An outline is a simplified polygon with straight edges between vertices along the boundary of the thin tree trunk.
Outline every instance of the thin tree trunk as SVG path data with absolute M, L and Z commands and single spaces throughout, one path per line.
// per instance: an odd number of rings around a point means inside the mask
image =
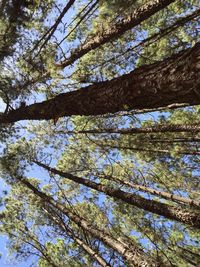
M 34 161 L 37 165 L 42 167 L 50 172 L 66 178 L 74 182 L 104 193 L 109 196 L 119 199 L 127 203 L 142 209 L 153 213 L 159 215 L 163 216 L 169 219 L 175 220 L 192 226 L 200 229 L 200 212 L 192 211 L 178 207 L 163 203 L 153 200 L 147 199 L 134 193 L 125 192 L 119 189 L 115 189 L 92 181 L 88 179 L 81 178 L 68 173 L 66 173 L 50 167 L 38 161 Z
M 142 22 L 150 17 L 159 11 L 163 9 L 173 2 L 175 2 L 175 0 L 152 0 L 147 3 L 143 5 L 135 10 L 126 18 L 107 29 L 101 29 L 95 36 L 93 35 L 89 36 L 89 40 L 85 43 L 77 48 L 73 51 L 72 52 L 69 58 L 55 65 L 62 68 L 63 68 L 70 65 L 90 51 L 95 49 L 104 44 L 111 41 L 112 40 L 117 38 L 124 33 L 134 27 L 138 25 Z
M 126 146 L 111 145 L 103 144 L 99 144 L 99 146 L 104 147 L 113 148 L 111 149 L 116 149 L 129 150 L 139 152 L 148 152 L 152 153 L 167 154 L 171 154 L 171 151 L 166 149 L 152 149 L 136 147 Z M 184 150 L 180 151 L 177 151 L 176 154 L 181 155 L 200 155 L 200 151 Z
M 71 231 L 66 225 L 60 216 L 56 215 L 60 218 L 56 218 L 52 213 L 52 211 L 48 211 L 48 210 L 44 208 L 45 211 L 52 221 L 65 233 L 77 243 L 91 258 L 92 259 L 97 262 L 100 266 L 105 267 L 111 267 L 111 265 L 109 264 L 101 257 L 99 253 L 93 250 L 89 245 L 84 242 Z
M 171 144 L 176 143 L 193 143 L 200 142 L 200 138 L 186 137 L 182 138 L 178 138 L 168 139 L 155 139 L 157 138 L 153 139 L 155 138 L 149 139 L 151 138 L 147 139 L 141 139 L 142 143 L 144 140 L 144 142 L 159 143 L 167 143 Z
M 98 83 L 81 89 L 76 91 L 61 94 L 52 99 L 14 110 L 0 116 L 0 123 L 4 123 L 15 122 L 21 120 L 46 120 L 53 119 L 56 121 L 59 117 L 75 115 L 97 115 L 135 109 L 156 108 L 174 104 L 187 103 L 187 105 L 193 105 L 200 104 L 200 52 L 200 43 L 198 43 L 192 48 L 190 48 L 163 61 L 141 67 L 127 74 L 109 81 Z
M 85 251 L 86 251 L 91 258 L 97 262 L 100 266 L 105 267 L 111 267 L 111 265 L 106 262 L 100 255 L 100 254 L 95 251 L 84 242 L 76 236 L 74 235 L 72 235 L 68 230 L 67 234 L 72 237 L 77 244 Z
M 32 51 L 38 47 L 40 43 L 44 40 L 44 42 L 40 48 L 39 52 L 38 53 L 42 50 L 42 49 L 47 43 L 51 38 L 56 30 L 59 24 L 60 23 L 67 12 L 73 5 L 75 1 L 76 0 L 69 0 L 67 4 L 66 4 L 64 8 L 56 20 L 53 26 L 51 26 L 48 30 L 41 38 L 36 44 L 33 48 Z
M 21 235 L 18 236 L 7 229 L 6 232 L 8 234 L 11 236 L 21 240 L 23 242 L 27 244 L 35 249 L 40 253 L 41 253 L 41 257 L 50 264 L 51 267 L 60 267 L 53 262 L 52 263 L 51 256 L 50 258 L 46 250 L 46 247 L 43 245 L 37 240 L 33 238 L 33 236 L 28 235 L 31 241 L 34 240 L 35 243 L 36 241 L 36 244 L 34 244 L 31 242 L 21 237 L 23 236 Z M 22 233 L 27 235 L 28 234 L 23 231 L 23 230 L 19 228 L 18 230 Z M 20 226 L 20 223 L 19 224 Z
M 160 29 L 160 31 L 144 39 L 136 45 L 127 49 L 123 53 L 116 56 L 112 57 L 107 60 L 105 60 L 102 64 L 98 65 L 102 67 L 104 66 L 108 63 L 119 58 L 127 53 L 135 50 L 140 47 L 144 47 L 153 43 L 154 43 L 162 38 L 167 35 L 179 28 L 179 27 L 184 25 L 189 22 L 197 18 L 200 14 L 200 9 L 198 9 L 191 13 L 187 16 L 182 17 L 176 20 L 175 23 L 174 23 L 168 27 Z M 97 67 L 95 67 L 91 70 L 93 70 Z
M 179 132 L 185 132 L 196 133 L 200 132 L 200 125 L 198 124 L 185 125 L 181 124 L 176 124 L 178 125 L 168 124 L 165 125 L 163 124 L 158 125 L 160 124 L 152 126 L 137 128 L 119 129 L 115 128 L 101 129 L 81 130 L 75 131 L 61 131 L 61 133 L 72 134 L 104 134 L 108 133 L 113 134 L 139 134 L 150 133 L 154 133 Z
M 106 245 L 110 247 L 120 254 L 124 259 L 124 260 L 129 262 L 130 266 L 147 267 L 153 267 L 157 265 L 150 260 L 144 253 L 141 249 L 129 244 L 127 245 L 117 239 L 112 237 L 109 233 L 104 230 L 100 230 L 95 226 L 94 228 L 91 223 L 76 213 L 72 211 L 62 204 L 54 200 L 51 196 L 47 195 L 39 190 L 34 186 L 26 179 L 21 177 L 19 181 L 27 187 L 45 203 L 55 208 L 64 214 L 77 225 L 84 230 L 89 233 L 95 238 L 99 239 L 101 241 Z
M 135 184 L 131 182 L 121 180 L 121 179 L 111 176 L 107 176 L 109 177 L 101 177 L 104 179 L 108 180 L 112 180 L 118 183 L 120 183 L 131 188 L 136 189 L 140 191 L 146 192 L 164 198 L 168 200 L 173 201 L 180 203 L 185 204 L 196 207 L 200 208 L 200 201 L 196 201 L 192 199 L 184 197 L 179 196 L 174 194 L 169 193 L 160 191 L 156 189 L 151 188 L 146 186 Z
M 85 18 L 91 13 L 92 10 L 94 13 L 94 8 L 95 8 L 99 1 L 100 0 L 95 0 L 97 1 L 92 4 L 94 5 L 91 5 L 89 9 L 84 13 L 82 17 L 80 17 L 80 19 L 77 23 L 69 32 L 58 44 L 59 45 L 66 39 L 68 38 L 73 31 L 75 31 L 75 29 L 82 23 L 80 22 L 84 22 L 82 21 L 86 19 Z M 85 9 L 87 9 L 87 8 L 93 1 L 93 0 L 89 2 L 84 8 L 81 12 Z M 70 25 L 72 23 L 71 21 Z

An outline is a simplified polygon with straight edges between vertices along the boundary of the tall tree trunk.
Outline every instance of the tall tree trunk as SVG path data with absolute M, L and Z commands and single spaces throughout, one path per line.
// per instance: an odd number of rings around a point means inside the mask
M 167 154 L 171 155 L 171 150 L 163 149 L 153 149 L 137 147 L 125 146 L 115 145 L 103 144 L 99 144 L 100 147 L 105 147 L 114 149 L 129 150 L 139 152 L 148 152 L 152 153 Z M 190 150 L 182 150 L 175 152 L 179 155 L 200 155 L 200 151 Z
M 148 138 L 145 139 L 141 138 L 140 140 L 145 142 L 156 143 L 167 143 L 171 144 L 176 143 L 193 143 L 200 142 L 200 138 L 186 137 L 182 137 L 184 138 L 176 138 L 170 139 L 164 138 L 164 139 Z
M 126 18 L 121 21 L 116 23 L 115 25 L 111 25 L 111 27 L 107 29 L 101 29 L 97 34 L 89 36 L 89 40 L 85 43 L 77 48 L 73 51 L 72 52 L 69 58 L 55 65 L 62 68 L 63 68 L 70 65 L 87 53 L 92 50 L 93 50 L 106 43 L 118 37 L 127 31 L 136 26 L 156 13 L 175 1 L 176 0 L 151 0 L 145 4 L 135 10 Z
M 200 132 L 200 124 L 193 124 L 189 125 L 177 124 L 178 125 L 169 124 L 163 125 L 165 124 L 157 124 L 157 125 L 145 127 L 137 128 L 117 129 L 118 128 L 98 129 L 85 130 L 71 131 L 60 131 L 60 133 L 73 134 L 104 134 L 108 133 L 112 134 L 135 134 L 154 133 L 179 132 L 183 132 L 196 133 Z
M 57 120 L 59 117 L 75 115 L 98 115 L 108 113 L 114 113 L 119 111 L 137 109 L 163 107 L 175 103 L 186 103 L 190 105 L 200 104 L 200 74 L 200 43 L 198 43 L 192 48 L 190 48 L 163 61 L 141 67 L 127 74 L 113 80 L 100 83 L 89 86 L 76 91 L 61 94 L 52 99 L 38 103 L 33 104 L 29 106 L 19 108 L 6 114 L 0 115 L 0 123 L 4 123 L 15 122 L 21 120 L 31 120 L 52 119 Z
M 200 9 L 198 9 L 191 13 L 187 16 L 182 17 L 178 19 L 172 24 L 168 27 L 163 28 L 158 32 L 144 39 L 136 45 L 129 48 L 123 52 L 123 53 L 110 58 L 108 60 L 104 60 L 104 61 L 101 65 L 101 67 L 105 66 L 108 63 L 119 58 L 129 52 L 133 51 L 138 48 L 147 46 L 159 40 L 165 36 L 169 34 L 174 31 L 181 26 L 183 26 L 187 23 L 190 22 L 195 19 L 200 15 Z
M 142 266 L 151 267 L 158 266 L 150 260 L 152 259 L 147 257 L 143 251 L 135 246 L 129 244 L 127 245 L 122 242 L 118 239 L 112 237 L 109 233 L 104 230 L 100 230 L 95 226 L 94 228 L 91 223 L 84 218 L 80 216 L 76 213 L 72 211 L 62 204 L 54 200 L 51 196 L 47 195 L 43 192 L 42 192 L 29 182 L 27 179 L 20 177 L 19 181 L 32 191 L 36 195 L 45 203 L 55 208 L 64 214 L 77 225 L 84 230 L 92 235 L 93 237 L 98 239 L 121 255 L 124 259 L 124 260 L 129 262 L 131 267 L 132 266 L 144 267 Z
M 147 199 L 134 193 L 125 192 L 119 189 L 115 189 L 92 181 L 91 180 L 75 176 L 71 174 L 60 171 L 54 168 L 52 168 L 40 162 L 34 161 L 37 165 L 42 167 L 52 173 L 60 176 L 93 189 L 104 193 L 109 196 L 119 199 L 127 203 L 142 209 L 153 213 L 159 215 L 163 216 L 169 219 L 175 220 L 192 226 L 200 229 L 200 212 L 192 211 L 179 207 L 174 206 L 167 204 L 158 202 L 158 201 Z
M 111 265 L 104 260 L 99 253 L 93 250 L 88 244 L 83 241 L 78 237 L 73 232 L 69 227 L 67 227 L 62 218 L 57 214 L 54 216 L 55 211 L 44 208 L 44 210 L 47 214 L 47 215 L 59 228 L 77 243 L 91 258 L 92 259 L 97 262 L 100 266 L 105 267 L 111 267 Z
M 59 24 L 60 23 L 67 12 L 73 5 L 75 1 L 76 0 L 69 0 L 67 4 L 65 5 L 64 9 L 63 9 L 53 25 L 53 26 L 50 27 L 44 34 L 41 38 L 36 44 L 33 48 L 32 50 L 36 49 L 42 41 L 44 41 L 38 53 L 41 51 L 41 50 L 47 43 L 51 38 L 56 30 Z
M 112 180 L 118 183 L 120 183 L 131 188 L 148 193 L 164 198 L 168 200 L 173 201 L 180 203 L 185 204 L 196 207 L 200 208 L 200 201 L 192 200 L 194 199 L 179 196 L 171 193 L 159 191 L 160 190 L 155 189 L 142 185 L 134 184 L 134 183 L 122 180 L 116 177 L 111 176 L 105 177 L 104 176 L 101 178 L 108 180 Z

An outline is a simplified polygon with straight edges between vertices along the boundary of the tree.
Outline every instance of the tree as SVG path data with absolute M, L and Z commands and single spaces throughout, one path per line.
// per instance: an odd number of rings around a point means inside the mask
M 57 0 L 39 1 L 1 1 L 0 24 L 2 24 L 0 47 L 0 95 L 1 99 L 0 128 L 1 151 L 0 162 L 0 173 L 5 186 L 0 195 L 2 209 L 0 215 L 1 220 L 0 229 L 1 233 L 8 236 L 9 256 L 16 261 L 25 261 L 30 257 L 32 265 L 41 267 L 54 266 L 110 266 L 114 267 L 131 266 L 177 266 L 186 267 L 199 266 L 199 227 L 200 223 L 199 164 L 199 122 L 199 15 L 198 0 L 176 1 L 161 0 L 157 1 L 87 0 L 70 0 L 65 3 Z
M 1 122 L 5 123 L 14 122 L 25 119 L 34 120 L 49 119 L 53 119 L 57 120 L 59 117 L 75 115 L 101 115 L 107 113 L 113 113 L 126 110 L 139 109 L 148 109 L 160 107 L 166 107 L 175 103 L 181 104 L 184 103 L 191 105 L 199 104 L 199 99 L 194 96 L 199 95 L 199 66 L 198 60 L 200 48 L 199 43 L 196 46 L 169 58 L 162 62 L 155 63 L 151 65 L 144 66 L 130 73 L 106 82 L 99 83 L 87 87 L 77 91 L 61 94 L 50 100 L 28 106 L 23 106 L 0 117 Z
M 131 194 L 118 189 L 118 190 L 114 189 L 92 181 L 63 172 L 50 167 L 40 162 L 35 161 L 36 164 L 55 174 L 57 174 L 73 181 L 84 185 L 96 190 L 103 192 L 108 195 L 124 201 L 128 203 L 136 206 L 159 215 L 165 216 L 167 218 L 177 220 L 182 222 L 187 223 L 198 228 L 200 227 L 200 222 L 198 221 L 200 217 L 199 213 L 191 212 L 188 210 L 181 209 L 178 207 L 176 207 L 157 202 L 153 200 L 148 199 L 148 200 L 135 194 Z
M 78 59 L 89 52 L 90 51 L 95 49 L 101 45 L 105 44 L 105 43 L 110 41 L 114 38 L 116 38 L 128 30 L 136 26 L 146 19 L 165 7 L 175 1 L 171 0 L 167 0 L 169 1 L 163 0 L 159 1 L 151 1 L 135 10 L 134 12 L 114 25 L 105 30 L 104 29 L 99 32 L 96 33 L 95 36 L 89 36 L 89 40 L 84 44 L 77 48 L 72 53 L 69 58 L 58 64 L 56 65 L 63 68 L 70 65 L 76 61 Z

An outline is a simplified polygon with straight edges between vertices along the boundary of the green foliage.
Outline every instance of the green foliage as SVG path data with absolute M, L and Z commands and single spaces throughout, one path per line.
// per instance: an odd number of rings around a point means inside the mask
M 0 125 L 1 156 L 0 161 L 0 176 L 7 185 L 7 192 L 1 192 L 0 232 L 9 236 L 8 248 L 11 257 L 19 261 L 24 261 L 33 255 L 38 267 L 61 267 L 98 266 L 95 260 L 75 241 L 76 236 L 91 248 L 96 254 L 101 256 L 114 267 L 131 266 L 116 251 L 103 243 L 102 239 L 91 235 L 54 206 L 47 204 L 21 183 L 22 179 L 29 181 L 34 187 L 52 198 L 58 203 L 87 220 L 95 229 L 105 230 L 121 244 L 135 245 L 163 266 L 175 266 L 186 267 L 199 266 L 199 230 L 138 208 L 62 177 L 43 170 L 33 162 L 37 160 L 63 171 L 106 186 L 152 199 L 192 211 L 198 208 L 131 188 L 122 182 L 128 182 L 200 201 L 199 164 L 199 149 L 200 135 L 196 132 L 153 132 L 138 134 L 122 134 L 110 131 L 115 130 L 168 125 L 199 125 L 200 106 L 137 114 L 133 111 L 101 116 L 74 116 L 52 121 L 26 122 Z M 193 20 L 151 43 L 144 46 L 133 47 L 148 37 L 171 25 L 180 17 L 184 16 L 197 8 L 199 1 L 176 1 L 171 5 L 157 13 L 133 29 L 84 55 L 74 66 L 62 71 L 54 64 L 69 56 L 79 44 L 83 45 L 114 25 L 127 17 L 139 6 L 148 1 L 132 1 L 112 0 L 100 1 L 78 26 L 76 26 L 95 1 L 77 1 L 58 25 L 55 32 L 44 46 L 43 45 L 56 20 L 65 6 L 67 1 L 24 1 L 8 1 L 2 0 L 0 6 L 0 97 L 4 103 L 8 114 L 14 109 L 18 109 L 25 101 L 27 104 L 49 99 L 61 93 L 79 89 L 86 85 L 108 80 L 129 72 L 140 66 L 162 60 L 184 48 L 193 46 L 198 40 L 199 32 L 199 17 Z M 6 109 L 1 108 L 2 115 Z M 130 110 L 125 104 L 124 109 Z M 58 44 L 64 38 L 63 43 Z

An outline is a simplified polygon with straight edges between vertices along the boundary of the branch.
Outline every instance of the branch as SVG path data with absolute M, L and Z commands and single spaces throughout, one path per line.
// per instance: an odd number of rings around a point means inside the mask
M 61 62 L 56 64 L 57 67 L 64 68 L 72 64 L 77 60 L 86 54 L 90 51 L 95 49 L 104 44 L 111 41 L 112 40 L 117 38 L 121 35 L 125 33 L 125 32 L 138 25 L 142 22 L 150 17 L 159 11 L 163 9 L 176 0 L 153 0 L 143 5 L 135 10 L 127 17 L 109 28 L 105 29 L 101 29 L 95 36 L 92 35 L 87 37 L 88 41 L 86 43 L 80 46 L 74 50 L 69 58 Z

